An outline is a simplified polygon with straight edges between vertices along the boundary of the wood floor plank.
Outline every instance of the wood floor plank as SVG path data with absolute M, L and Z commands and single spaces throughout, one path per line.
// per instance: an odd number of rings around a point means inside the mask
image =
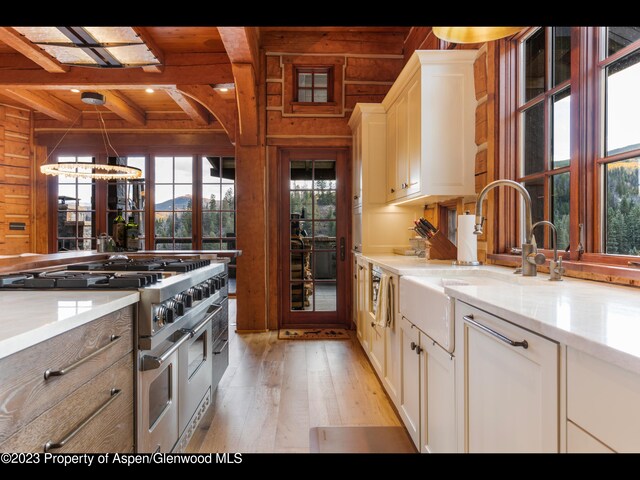
M 306 355 L 304 341 L 281 341 L 286 342 L 285 349 L 283 378 L 278 417 L 278 423 L 274 448 L 278 452 L 283 452 L 293 448 L 309 450 L 309 414 Z
M 309 399 L 309 421 L 310 427 L 323 426 L 338 426 L 343 424 L 338 402 L 330 371 L 325 346 L 327 341 L 306 341 L 306 352 L 308 379 Z
M 309 452 L 309 427 L 352 425 L 402 425 L 392 407 L 369 362 L 354 336 L 349 340 L 329 340 L 307 341 L 278 340 L 276 331 L 238 335 L 231 326 L 229 336 L 230 364 L 215 393 L 212 404 L 187 448 L 187 452 L 266 452 L 299 453 Z

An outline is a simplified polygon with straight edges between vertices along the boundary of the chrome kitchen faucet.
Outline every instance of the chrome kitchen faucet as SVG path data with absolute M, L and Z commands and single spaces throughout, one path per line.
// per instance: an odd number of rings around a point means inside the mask
M 482 227 L 485 219 L 482 214 L 482 203 L 488 192 L 492 189 L 499 186 L 508 186 L 517 190 L 523 198 L 525 211 L 525 230 L 524 241 L 522 244 L 522 276 L 537 276 L 537 265 L 541 265 L 545 263 L 545 256 L 541 253 L 537 253 L 537 246 L 534 238 L 532 234 L 533 227 L 532 223 L 531 204 L 531 199 L 527 190 L 520 184 L 511 180 L 502 179 L 494 181 L 485 186 L 479 195 L 476 204 L 476 217 L 474 230 L 474 234 L 479 235 L 483 233 Z

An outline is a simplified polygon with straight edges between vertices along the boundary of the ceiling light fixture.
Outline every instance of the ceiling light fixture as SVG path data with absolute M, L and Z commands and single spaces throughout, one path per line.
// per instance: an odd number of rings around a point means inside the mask
M 118 165 L 98 164 L 83 162 L 69 162 L 47 163 L 53 153 L 80 117 L 81 113 L 79 115 L 47 157 L 44 164 L 39 167 L 42 174 L 57 176 L 61 175 L 76 178 L 83 178 L 101 180 L 120 180 L 133 179 L 141 177 L 142 173 L 140 169 L 134 167 L 123 165 Z M 104 95 L 94 92 L 83 92 L 81 98 L 84 103 L 94 106 L 99 116 L 102 136 L 107 157 L 109 157 L 109 146 L 118 158 L 119 156 L 109 139 L 105 123 L 101 112 L 97 107 L 105 104 L 106 101 Z
M 219 84 L 213 84 L 211 85 L 213 89 L 219 92 L 224 93 L 236 88 L 234 83 L 221 83 Z
M 433 31 L 434 35 L 442 40 L 453 43 L 482 43 L 499 39 L 510 36 L 521 31 L 527 27 L 433 27 Z
M 150 88 L 146 88 L 145 91 L 145 92 L 150 93 L 154 93 L 154 89 Z

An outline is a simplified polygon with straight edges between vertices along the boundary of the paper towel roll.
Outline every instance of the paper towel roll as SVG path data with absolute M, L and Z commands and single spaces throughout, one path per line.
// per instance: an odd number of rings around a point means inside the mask
M 457 262 L 477 262 L 477 237 L 474 233 L 475 217 L 474 215 L 458 215 L 457 240 Z

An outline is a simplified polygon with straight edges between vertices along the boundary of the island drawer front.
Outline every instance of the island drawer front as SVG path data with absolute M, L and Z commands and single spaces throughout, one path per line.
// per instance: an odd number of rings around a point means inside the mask
M 0 360 L 0 439 L 1 443 L 39 415 L 50 408 L 79 387 L 115 363 L 115 362 L 133 349 L 133 332 L 134 306 L 128 306 Z M 67 369 L 67 373 L 61 376 L 50 376 L 45 380 L 46 370 L 54 370 Z M 69 370 L 68 366 L 78 365 Z
M 132 450 L 134 434 L 133 415 L 133 354 L 127 354 L 105 371 L 86 383 L 17 432 L 0 445 L 0 452 L 43 452 L 45 444 L 59 442 L 77 429 L 77 433 L 61 448 L 48 449 L 52 453 L 87 452 L 128 452 Z M 95 412 L 99 413 L 87 421 Z
M 640 403 L 640 375 L 618 367 L 572 348 L 567 348 L 567 418 L 600 441 L 617 452 L 640 452 L 640 415 L 637 408 Z

